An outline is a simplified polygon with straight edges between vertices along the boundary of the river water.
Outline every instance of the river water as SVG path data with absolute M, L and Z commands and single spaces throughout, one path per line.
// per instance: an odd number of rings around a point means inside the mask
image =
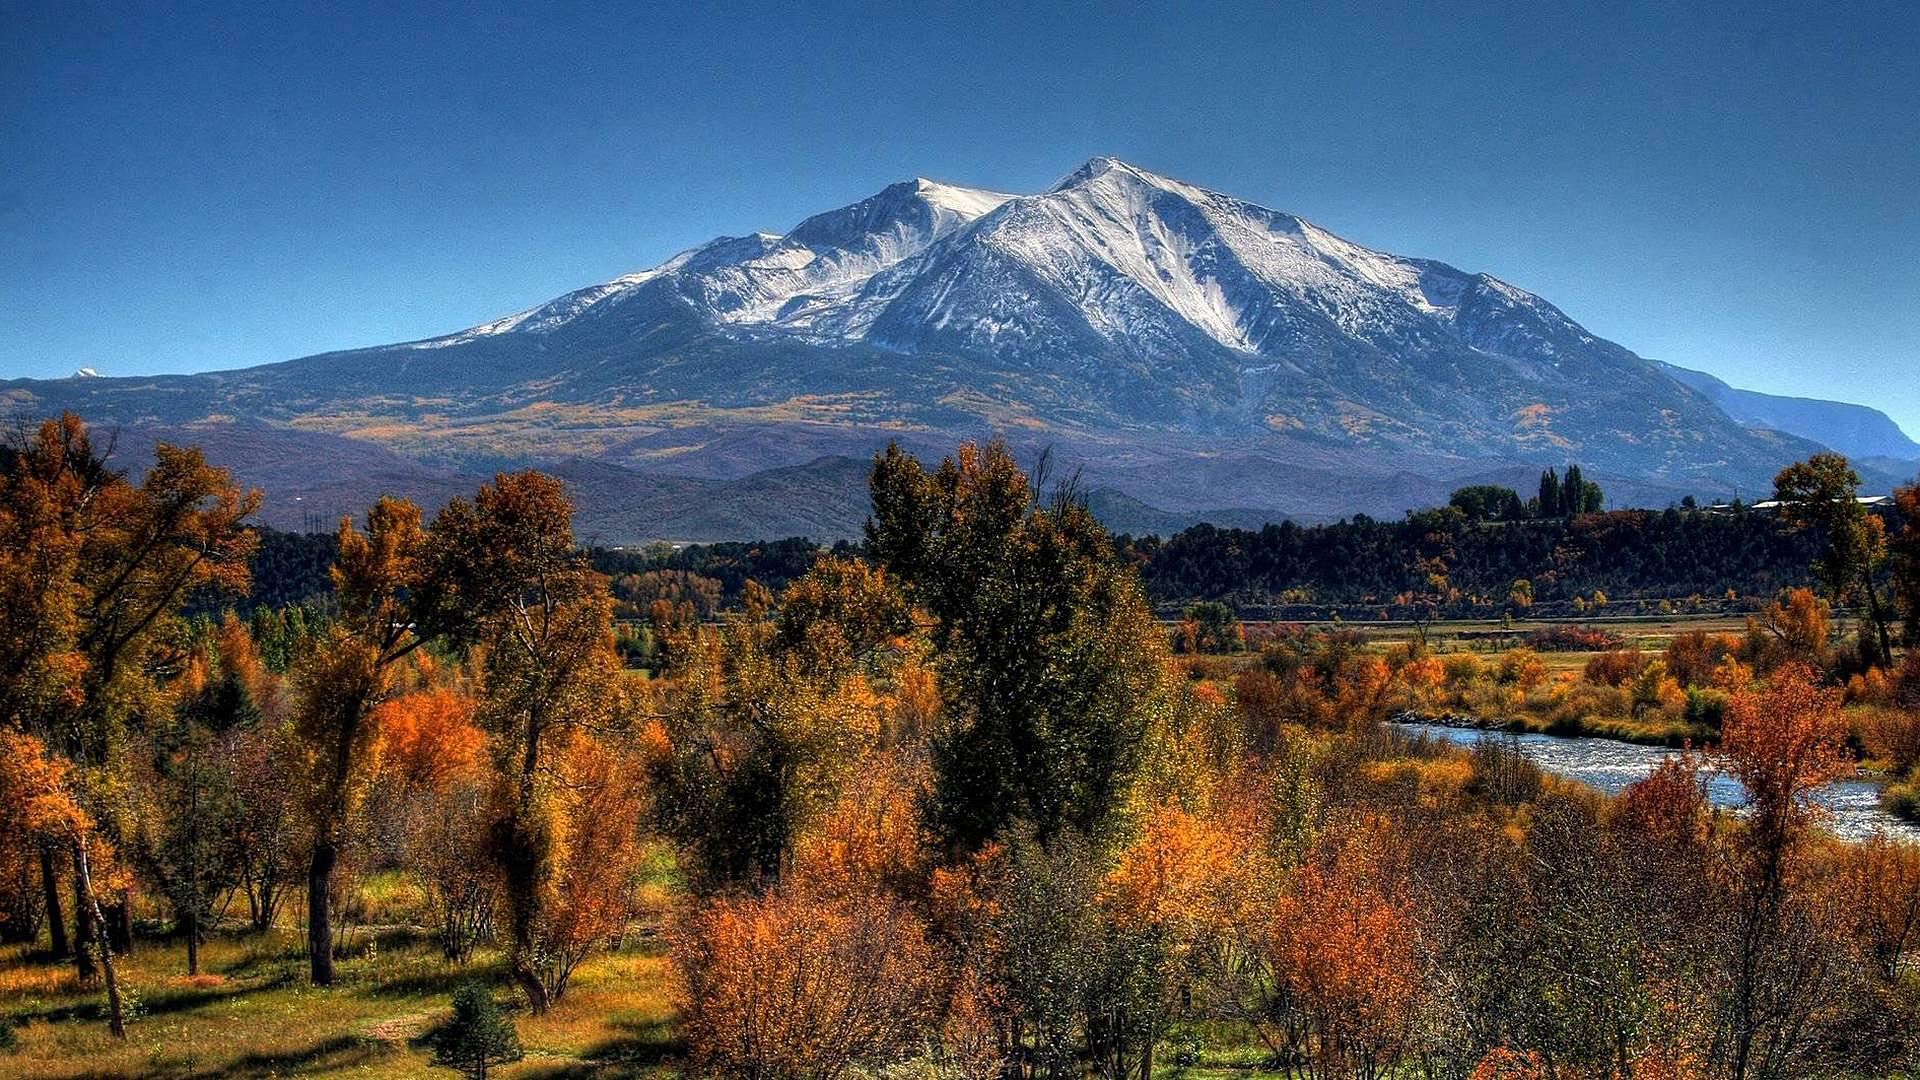
M 1482 737 L 1505 740 L 1546 771 L 1565 776 L 1613 796 L 1652 772 L 1659 764 L 1679 751 L 1601 738 L 1491 732 L 1425 723 L 1396 723 L 1392 726 L 1410 735 L 1421 735 L 1470 747 Z M 1920 829 L 1879 809 L 1877 785 L 1857 778 L 1829 785 L 1816 792 L 1813 799 L 1828 811 L 1827 827 L 1846 839 L 1859 840 L 1881 833 L 1920 843 Z M 1709 777 L 1708 796 L 1715 805 L 1738 809 L 1744 802 L 1744 792 L 1733 778 L 1714 771 Z

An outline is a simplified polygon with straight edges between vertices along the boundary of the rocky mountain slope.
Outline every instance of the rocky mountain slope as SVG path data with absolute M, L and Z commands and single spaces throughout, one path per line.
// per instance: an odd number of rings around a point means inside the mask
M 1920 464 L 1920 447 L 1885 412 L 1862 405 L 1820 399 L 1775 395 L 1737 388 L 1712 375 L 1672 365 L 1663 365 L 1670 375 L 1709 397 L 1733 418 L 1747 427 L 1772 429 L 1825 444 L 1853 458 L 1865 460 L 1880 458 Z
M 301 461 L 270 495 L 303 485 L 350 507 L 382 482 L 423 491 L 509 464 L 538 463 L 575 472 L 583 506 L 610 540 L 764 535 L 802 526 L 817 536 L 847 535 L 859 524 L 858 469 L 823 467 L 797 488 L 781 470 L 864 458 L 891 437 L 935 455 L 961 439 L 999 434 L 1033 454 L 1042 449 L 1145 520 L 1233 509 L 1233 516 L 1331 517 L 1356 511 L 1390 514 L 1437 499 L 1464 477 L 1505 476 L 1575 460 L 1617 493 L 1643 500 L 1757 490 L 1778 466 L 1814 449 L 1812 441 L 1746 424 L 1670 370 L 1589 333 L 1548 302 L 1488 275 L 1369 250 L 1296 217 L 1100 157 L 1040 193 L 1019 196 L 915 180 L 802 222 L 787 233 L 721 238 L 647 269 L 445 337 L 200 375 L 0 383 L 0 407 L 16 417 L 72 408 L 97 421 L 226 438 L 244 475 L 274 473 L 276 460 Z M 355 454 L 315 454 L 299 441 L 319 435 L 373 444 L 406 468 L 343 467 Z M 688 487 L 694 482 L 750 485 L 742 499 Z

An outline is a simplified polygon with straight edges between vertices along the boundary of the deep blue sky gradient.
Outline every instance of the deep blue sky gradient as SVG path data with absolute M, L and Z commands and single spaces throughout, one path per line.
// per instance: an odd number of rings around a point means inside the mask
M 1710 370 L 1744 387 L 1874 403 L 1920 436 L 1920 24 L 1910 4 L 1438 5 L 1036 5 L 1029 11 L 933 3 L 849 6 L 438 4 L 49 4 L 0 2 L 0 376 L 63 375 L 84 364 L 113 375 L 230 367 L 453 331 L 646 265 L 714 235 L 776 230 L 914 175 L 1017 191 L 1035 190 L 1101 152 L 1301 215 L 1361 243 L 1492 273 L 1548 297 L 1590 328 L 1645 355 Z

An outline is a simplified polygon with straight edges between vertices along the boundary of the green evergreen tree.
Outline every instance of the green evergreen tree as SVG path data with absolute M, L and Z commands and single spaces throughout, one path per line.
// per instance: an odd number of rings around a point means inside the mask
M 876 459 L 871 481 L 873 512 L 866 534 L 872 555 L 934 619 L 933 638 L 948 714 L 957 721 L 932 747 L 934 782 L 928 822 L 951 852 L 971 852 L 1023 821 L 1042 844 L 1066 828 L 1098 838 L 1124 800 L 1161 684 L 1154 642 L 1163 642 L 1132 571 L 1117 560 L 1108 534 L 1069 487 L 1041 506 L 1032 483 L 997 441 L 983 448 L 968 447 L 930 473 L 896 445 Z
M 1574 516 L 1583 510 L 1584 488 L 1579 465 L 1569 465 L 1564 476 L 1560 502 L 1561 513 L 1565 516 Z
M 1550 520 L 1561 516 L 1561 489 L 1557 473 L 1550 469 L 1541 474 L 1537 499 L 1539 518 Z
M 451 1021 L 435 1037 L 434 1064 L 456 1070 L 473 1080 L 484 1080 L 490 1067 L 520 1060 L 524 1056 L 514 1025 L 501 1012 L 491 993 L 480 983 L 468 983 L 457 989 L 452 1000 L 453 1015 Z

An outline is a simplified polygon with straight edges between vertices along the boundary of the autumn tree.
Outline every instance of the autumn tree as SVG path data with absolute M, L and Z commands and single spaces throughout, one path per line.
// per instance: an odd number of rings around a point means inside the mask
M 590 953 L 619 939 L 636 911 L 636 895 L 648 853 L 641 840 L 649 798 L 641 764 L 625 755 L 612 741 L 576 731 L 555 748 L 553 803 L 547 808 L 546 871 L 531 932 L 531 973 L 549 1002 L 561 1000 L 577 967 Z
M 177 929 L 186 939 L 188 974 L 199 974 L 199 948 L 214 902 L 238 882 L 239 854 L 236 844 L 246 812 L 236 781 L 235 743 L 261 721 L 246 681 L 246 654 L 238 655 L 199 657 L 182 691 L 183 699 L 149 733 L 146 767 L 152 797 L 141 816 L 136 843 L 148 872 L 174 909 Z M 244 651 L 245 635 L 235 624 L 226 653 Z
M 930 618 L 946 724 L 933 745 L 934 785 L 929 822 L 944 844 L 955 853 L 975 850 L 1018 820 L 1028 821 L 1042 840 L 1066 828 L 1098 834 L 1127 791 L 1162 675 L 1159 637 L 1134 576 L 1116 560 L 1107 532 L 1069 489 L 1043 506 L 1003 445 L 967 446 L 931 472 L 895 445 L 876 458 L 871 476 L 872 516 L 865 531 L 872 556 Z
M 828 557 L 790 585 L 773 611 L 762 601 L 679 652 L 665 685 L 662 723 L 649 736 L 651 767 L 663 827 L 679 846 L 694 887 L 703 892 L 769 885 L 791 858 L 797 840 L 835 804 L 851 771 L 888 737 L 906 697 L 881 689 L 902 673 L 923 675 L 899 636 L 912 629 L 905 604 L 885 572 L 862 562 Z M 931 690 L 917 677 L 894 689 L 926 698 Z M 922 701 L 912 706 L 917 715 L 932 709 Z
M 605 579 L 591 570 L 571 531 L 572 506 L 558 482 L 536 471 L 500 475 L 471 500 L 453 499 L 436 517 L 429 531 L 436 558 L 434 575 L 422 593 L 421 606 L 460 640 L 483 645 L 481 723 L 493 733 L 500 771 L 509 789 L 494 843 L 504 878 L 512 939 L 511 971 L 536 1014 L 546 1012 L 558 985 L 542 975 L 540 930 L 555 881 L 550 756 L 580 729 L 610 724 L 616 717 L 621 675 L 611 629 L 611 602 Z
M 1920 481 L 1895 489 L 1894 496 L 1903 526 L 1887 541 L 1897 599 L 1905 614 L 1905 639 L 1910 646 L 1920 646 Z
M 80 419 L 68 414 L 18 439 L 0 454 L 0 623 L 0 713 L 11 728 L 37 735 L 72 765 L 74 789 L 86 800 L 107 787 L 101 775 L 119 755 L 143 705 L 154 698 L 174 658 L 168 645 L 182 604 L 199 589 L 243 591 L 248 585 L 247 560 L 258 542 L 245 523 L 258 506 L 258 493 L 241 494 L 226 471 L 208 465 L 198 450 L 157 443 L 153 463 L 137 484 L 107 466 Z M 93 878 L 88 842 L 107 843 L 104 831 L 73 828 L 66 835 L 77 898 L 76 937 L 90 941 L 111 984 L 114 978 L 112 952 Z M 75 954 L 82 975 L 90 974 L 93 956 L 84 948 Z M 117 992 L 109 985 L 113 1028 L 121 1029 Z
M 1182 992 L 1205 957 L 1218 958 L 1217 947 L 1243 902 L 1242 879 L 1258 856 L 1244 844 L 1247 838 L 1177 805 L 1162 804 L 1154 808 L 1138 838 L 1119 853 L 1101 888 L 1102 939 L 1099 957 L 1105 960 L 1093 989 L 1090 1050 L 1108 1075 L 1152 1080 L 1155 1049 L 1179 1007 Z
M 1826 548 L 1815 567 L 1831 598 L 1842 604 L 1855 597 L 1867 603 L 1869 618 L 1878 632 L 1881 663 L 1891 662 L 1891 641 L 1874 576 L 1886 553 L 1885 523 L 1858 503 L 1859 477 L 1844 456 L 1825 451 L 1781 470 L 1774 480 L 1775 498 L 1781 502 L 1783 515 L 1796 526 L 1820 528 L 1826 535 Z
M 489 845 L 494 813 L 492 762 L 484 732 L 474 723 L 479 703 L 454 689 L 443 686 L 391 698 L 377 709 L 380 783 L 402 802 L 401 842 L 406 863 L 418 874 L 436 923 L 441 952 L 450 960 L 465 964 L 474 947 L 490 931 L 499 876 Z
M 1791 661 L 1814 665 L 1823 665 L 1827 656 L 1830 629 L 1828 604 L 1810 589 L 1796 588 L 1786 592 L 1766 606 L 1757 618 L 1749 620 L 1749 637 L 1757 643 L 1757 660 L 1770 660 L 1769 665 Z
M 124 1017 L 118 975 L 105 931 L 105 921 L 91 886 L 95 870 L 112 852 L 78 795 L 75 769 L 67 760 L 49 753 L 39 738 L 25 734 L 0 735 L 0 821 L 26 835 L 69 848 L 73 853 L 80 908 L 75 917 L 89 921 L 95 928 L 94 942 L 104 976 L 110 1030 L 116 1038 L 125 1038 Z
M 1408 1048 L 1425 987 L 1425 961 L 1415 912 L 1406 894 L 1394 886 L 1392 840 L 1376 821 L 1332 837 L 1296 872 L 1275 903 L 1267 949 L 1277 980 L 1286 992 L 1285 1032 L 1291 1048 L 1286 1060 L 1291 1074 L 1316 1079 L 1350 1076 L 1372 1079 L 1387 1075 Z
M 1839 693 L 1821 688 L 1812 670 L 1798 663 L 1783 667 L 1764 691 L 1735 694 L 1714 757 L 1747 793 L 1747 809 L 1732 870 L 1735 928 L 1726 1014 L 1729 1074 L 1735 1079 L 1792 1075 L 1798 1066 L 1810 1009 L 1820 1002 L 1826 974 L 1800 966 L 1809 959 L 1800 937 L 1820 931 L 1803 904 L 1804 846 L 1820 810 L 1809 801 L 1813 791 L 1852 772 Z
M 417 507 L 405 500 L 382 498 L 369 510 L 365 531 L 343 518 L 338 532 L 336 561 L 331 571 L 340 617 L 295 668 L 292 679 L 297 700 L 294 729 L 304 760 L 312 836 L 307 878 L 309 968 L 313 985 L 331 986 L 334 975 L 330 898 L 334 873 L 349 816 L 363 795 L 370 750 L 378 731 L 369 717 L 394 690 L 395 668 L 432 637 L 439 624 L 418 609 L 418 597 L 431 591 L 429 545 Z

